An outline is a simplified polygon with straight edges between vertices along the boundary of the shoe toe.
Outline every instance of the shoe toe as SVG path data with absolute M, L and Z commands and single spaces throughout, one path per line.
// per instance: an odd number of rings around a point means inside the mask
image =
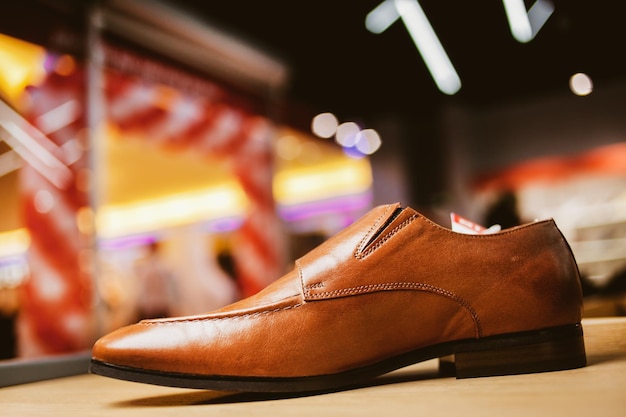
M 121 328 L 99 339 L 94 345 L 92 351 L 92 359 L 104 363 L 120 366 L 147 369 L 158 369 L 164 365 L 164 361 L 168 356 L 166 351 L 177 348 L 176 344 L 184 343 L 180 337 L 172 337 L 175 335 L 168 335 L 168 328 L 146 325 L 140 323 Z

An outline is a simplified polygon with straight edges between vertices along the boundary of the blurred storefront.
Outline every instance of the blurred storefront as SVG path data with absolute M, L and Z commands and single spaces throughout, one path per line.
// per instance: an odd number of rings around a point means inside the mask
M 3 23 L 6 33 L 0 33 L 0 52 L 3 64 L 0 81 L 0 301 L 2 358 L 35 357 L 86 350 L 100 334 L 141 318 L 198 313 L 216 308 L 256 292 L 284 273 L 291 259 L 347 225 L 372 205 L 372 169 L 366 155 L 347 155 L 340 147 L 281 122 L 276 116 L 289 70 L 282 62 L 163 3 L 112 1 L 92 4 L 36 2 L 35 29 L 31 32 Z

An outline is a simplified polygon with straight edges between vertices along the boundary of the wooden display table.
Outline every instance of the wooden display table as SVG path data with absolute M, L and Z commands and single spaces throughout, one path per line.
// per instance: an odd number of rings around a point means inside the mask
M 102 417 L 111 416 L 210 416 L 217 415 L 278 417 L 283 416 L 423 416 L 524 416 L 586 416 L 626 416 L 626 318 L 585 319 L 584 327 L 589 366 L 581 369 L 537 374 L 457 380 L 450 377 L 439 377 L 437 373 L 437 361 L 430 361 L 388 374 L 358 388 L 326 394 L 304 396 L 247 394 L 167 388 L 115 380 L 87 374 L 9 387 L 0 389 L 0 415 L 5 416 L 33 417 L 58 416 Z

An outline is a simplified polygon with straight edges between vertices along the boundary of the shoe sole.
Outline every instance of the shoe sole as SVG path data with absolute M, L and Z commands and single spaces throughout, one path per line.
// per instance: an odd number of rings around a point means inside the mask
M 446 375 L 464 378 L 521 374 L 563 370 L 578 368 L 586 366 L 582 324 L 577 324 L 534 331 L 508 334 L 444 343 L 416 350 L 363 367 L 333 374 L 301 377 L 256 377 L 201 375 L 165 372 L 128 367 L 107 363 L 93 359 L 88 372 L 103 376 L 136 382 L 173 387 L 227 391 L 252 392 L 308 392 L 325 391 L 362 384 L 373 378 L 404 367 L 431 359 L 440 358 L 440 370 Z

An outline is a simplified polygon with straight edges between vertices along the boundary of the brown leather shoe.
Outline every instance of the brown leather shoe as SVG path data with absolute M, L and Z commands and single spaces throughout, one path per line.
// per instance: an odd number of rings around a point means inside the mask
M 463 235 L 438 226 L 412 209 L 393 204 L 375 208 L 365 216 L 297 261 L 294 270 L 256 295 L 208 314 L 179 318 L 147 320 L 120 329 L 100 339 L 93 348 L 92 373 L 121 379 L 170 386 L 221 390 L 277 392 L 326 390 L 364 382 L 378 375 L 424 360 L 454 355 L 457 378 L 560 370 L 586 366 L 581 324 L 582 297 L 577 266 L 566 241 L 552 220 L 536 222 L 489 235 Z

